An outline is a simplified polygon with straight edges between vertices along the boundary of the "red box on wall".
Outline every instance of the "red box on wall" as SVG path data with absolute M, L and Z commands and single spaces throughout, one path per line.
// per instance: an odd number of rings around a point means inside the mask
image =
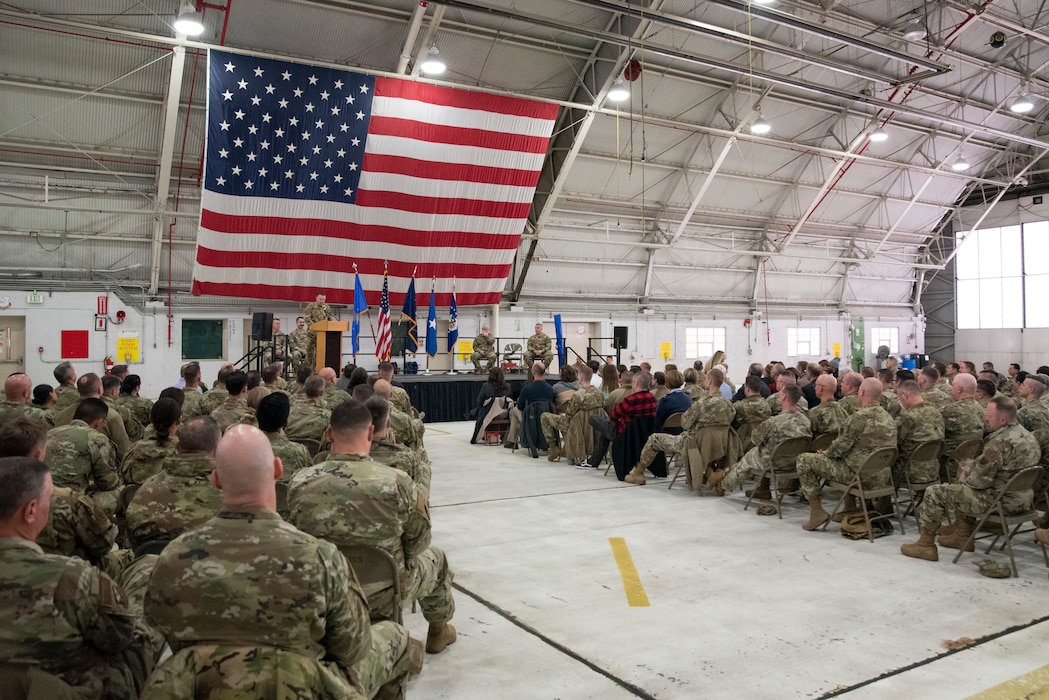
M 89 331 L 83 330 L 63 330 L 61 333 L 61 359 L 83 359 L 89 357 Z

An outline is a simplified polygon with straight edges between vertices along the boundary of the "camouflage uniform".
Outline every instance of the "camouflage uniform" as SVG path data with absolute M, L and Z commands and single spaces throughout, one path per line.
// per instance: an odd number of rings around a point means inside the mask
M 407 474 L 373 461 L 366 456 L 354 454 L 331 454 L 326 461 L 297 473 L 290 483 L 289 499 L 292 522 L 312 534 L 338 544 L 366 544 L 383 548 L 395 558 L 402 573 L 407 572 L 403 601 L 418 600 L 426 620 L 432 625 L 446 622 L 452 618 L 455 607 L 451 592 L 452 574 L 443 551 L 430 547 L 431 533 L 428 506 Z M 365 588 L 374 609 L 381 609 L 390 596 L 390 589 L 380 586 Z
M 748 480 L 757 479 L 762 473 L 778 447 L 787 440 L 798 437 L 812 437 L 809 418 L 798 410 L 783 411 L 778 415 L 774 416 L 755 427 L 752 433 L 752 441 L 754 445 L 736 464 L 729 468 L 722 482 L 722 487 L 727 490 L 734 490 Z
M 416 452 L 405 446 L 393 443 L 387 435 L 386 437 L 373 440 L 369 454 L 369 458 L 381 464 L 403 471 L 412 479 L 419 493 L 428 504 L 431 484 L 432 474 L 430 462 L 421 459 Z
M 898 455 L 893 467 L 893 478 L 897 486 L 905 484 L 903 471 L 911 454 L 916 448 L 924 443 L 935 440 L 942 440 L 944 436 L 944 421 L 941 411 L 924 403 L 918 406 L 903 410 L 895 422 L 897 427 Z M 910 482 L 916 484 L 937 481 L 939 473 L 939 461 L 910 463 L 909 471 Z
M 1017 421 L 1029 431 L 1032 432 L 1049 429 L 1049 405 L 1039 400 L 1027 404 L 1020 409 L 1017 414 Z
M 184 392 L 184 401 L 182 407 L 182 421 L 185 422 L 191 418 L 210 414 L 209 398 L 211 393 L 205 394 L 194 389 L 186 389 Z
M 253 415 L 249 415 L 249 409 L 244 398 L 238 397 L 228 397 L 220 406 L 211 412 L 211 416 L 218 424 L 221 431 L 225 432 L 230 426 L 245 422 L 246 417 L 254 420 Z
M 323 398 L 329 409 L 333 410 L 338 406 L 351 398 L 347 392 L 337 387 L 333 384 L 328 384 L 325 388 Z
M 67 556 L 75 556 L 98 565 L 111 550 L 117 534 L 117 527 L 92 498 L 70 488 L 55 487 L 50 503 L 50 517 L 48 525 L 36 538 L 36 542 L 45 553 Z
M 330 305 L 326 303 L 320 305 L 315 301 L 309 303 L 306 307 L 303 315 L 306 323 L 308 336 L 308 344 L 306 358 L 309 366 L 316 366 L 316 344 L 317 336 L 316 332 L 308 330 L 313 324 L 328 320 L 333 320 L 333 316 Z
M 739 435 L 742 444 L 745 449 L 751 445 L 751 435 L 755 427 L 771 417 L 771 409 L 767 402 L 759 395 L 745 397 L 745 398 L 733 404 L 735 415 L 732 425 Z
M 391 425 L 396 442 L 404 445 L 414 450 L 422 456 L 425 452 L 423 443 L 424 425 L 420 420 L 414 418 L 391 405 L 390 416 Z
M 766 400 L 771 412 L 772 416 L 779 415 L 783 410 L 780 401 L 780 396 L 778 392 L 770 395 Z M 803 413 L 808 413 L 807 401 L 802 396 L 797 405 L 797 410 Z
M 221 493 L 212 483 L 210 479 L 214 466 L 214 459 L 209 456 L 196 454 L 176 457 L 165 462 L 162 472 L 149 478 L 136 492 L 127 510 L 127 531 L 132 548 L 151 540 L 170 540 L 213 517 L 221 507 Z
M 300 531 L 266 508 L 223 509 L 216 516 L 172 542 L 159 557 L 145 603 L 146 617 L 163 631 L 175 654 L 155 672 L 142 699 L 182 700 L 193 697 L 354 699 L 373 696 L 387 680 L 405 675 L 411 662 L 408 630 L 392 622 L 370 624 L 366 599 L 351 567 L 334 545 Z
M 290 368 L 294 371 L 305 359 L 309 349 L 310 339 L 310 333 L 306 330 L 301 331 L 295 330 L 288 335 L 289 346 Z
M 735 415 L 735 407 L 720 394 L 712 395 L 708 392 L 703 396 L 696 399 L 682 417 L 683 432 L 679 435 L 658 432 L 651 434 L 645 444 L 635 468 L 642 472 L 651 465 L 658 453 L 675 454 L 682 450 L 704 426 L 731 425 Z
M 813 437 L 828 433 L 839 433 L 842 428 L 848 420 L 849 414 L 840 402 L 830 399 L 821 403 L 809 411 L 808 416 L 810 421 Z
M 153 401 L 147 398 L 135 395 L 122 394 L 117 400 L 117 405 L 126 409 L 139 424 L 143 428 L 150 424 L 150 414 L 153 405 Z M 141 435 L 140 437 L 132 439 L 141 439 Z
M 553 357 L 552 342 L 550 337 L 544 333 L 540 332 L 533 335 L 527 340 L 527 348 L 523 355 L 523 360 L 528 369 L 537 360 L 542 360 L 545 367 L 550 368 Z
M 860 406 L 858 398 L 858 395 L 854 394 L 843 398 L 837 402 L 845 411 L 848 416 L 851 416 L 860 410 Z
M 32 419 L 38 419 L 50 423 L 45 410 L 31 405 L 30 403 L 20 403 L 7 400 L 3 400 L 0 404 L 0 418 L 9 415 L 20 415 Z
M 880 404 L 895 420 L 903 409 L 894 390 L 890 389 L 884 389 L 880 399 Z
M 969 440 L 982 439 L 986 430 L 985 410 L 974 398 L 966 398 L 947 405 L 942 408 L 942 413 L 944 420 L 944 426 L 945 454 L 953 451 L 962 443 Z
M 495 363 L 497 355 L 495 348 L 495 338 L 490 335 L 482 335 L 475 336 L 473 343 L 473 351 L 469 359 L 473 364 L 476 372 L 480 373 L 482 371 L 481 364 L 481 360 L 485 360 L 486 364 L 485 371 L 491 370 Z
M 988 438 L 980 456 L 961 465 L 967 473 L 965 482 L 956 484 L 936 484 L 926 489 L 920 512 L 920 521 L 923 529 L 932 530 L 939 527 L 946 515 L 948 509 L 954 510 L 956 514 L 978 518 L 988 509 L 1010 478 L 1023 469 L 1038 464 L 1041 454 L 1037 441 L 1022 425 L 1014 423 L 998 429 Z M 1003 509 L 1007 514 L 1020 512 L 1032 506 L 1032 492 L 1010 494 L 1002 500 Z
M 330 424 L 331 410 L 322 401 L 306 400 L 292 405 L 291 410 L 285 430 L 289 438 L 306 438 L 316 440 L 320 442 L 324 440 L 326 430 Z
M 282 362 L 287 362 L 286 351 L 288 344 L 288 335 L 283 333 L 277 333 L 272 335 L 271 340 L 265 343 L 264 359 L 265 363 Z
M 217 385 L 213 388 L 204 394 L 206 401 L 206 413 L 203 415 L 209 415 L 214 411 L 223 405 L 223 404 L 229 397 L 229 393 L 224 386 Z
M 896 425 L 890 415 L 878 405 L 861 409 L 851 416 L 842 429 L 839 436 L 823 454 L 806 453 L 799 456 L 797 464 L 802 493 L 811 503 L 821 495 L 820 480 L 825 478 L 849 483 L 871 454 L 879 449 L 896 446 Z M 892 478 L 891 469 L 886 468 L 884 472 L 863 483 L 866 488 L 875 488 L 890 485 Z
M 63 680 L 86 698 L 135 698 L 152 668 L 157 650 L 139 640 L 141 633 L 124 591 L 109 577 L 82 559 L 44 553 L 37 544 L 21 538 L 0 538 L 0 615 L 6 621 L 0 628 L 0 663 L 34 666 Z
M 112 442 L 116 452 L 115 460 L 118 464 L 131 449 L 131 442 L 129 438 L 121 415 L 116 410 L 110 410 L 105 421 L 99 431 Z M 54 426 L 58 427 L 67 425 L 71 423 L 79 402 L 69 407 L 55 414 Z
M 52 407 L 56 415 L 70 406 L 75 405 L 80 402 L 80 395 L 75 385 L 60 385 L 55 389 L 56 399 L 56 404 Z
M 392 391 L 390 400 L 391 406 L 413 418 L 419 418 L 419 412 L 413 405 L 407 393 L 402 387 L 396 386 L 392 386 Z
M 50 467 L 55 485 L 69 487 L 91 496 L 106 513 L 111 515 L 115 513 L 121 482 L 116 470 L 113 447 L 103 434 L 89 427 L 87 423 L 78 419 L 69 424 L 51 429 L 47 434 L 46 461 Z
M 561 444 L 559 434 L 568 431 L 572 420 L 579 411 L 587 412 L 593 409 L 603 408 L 605 400 L 601 390 L 591 386 L 585 389 L 577 390 L 568 402 L 564 414 L 546 413 L 541 414 L 541 421 L 542 431 L 548 445 L 552 446 Z
M 116 400 L 108 396 L 103 396 L 102 400 L 108 406 L 110 413 L 118 413 L 123 421 L 130 444 L 142 438 L 143 424 L 139 423 L 137 419 L 127 406 L 119 404 Z
M 120 475 L 125 484 L 142 484 L 150 477 L 161 472 L 162 464 L 167 460 L 177 456 L 178 437 L 170 437 L 163 444 L 159 443 L 154 432 L 149 438 L 145 438 L 137 442 L 119 466 Z
M 937 384 L 922 392 L 923 401 L 927 404 L 939 410 L 941 410 L 952 403 L 952 399 L 939 388 Z
M 690 396 L 693 401 L 694 402 L 703 396 L 708 392 L 701 386 L 695 384 L 687 383 L 683 387 L 683 391 Z
M 312 459 L 306 446 L 290 441 L 282 429 L 274 433 L 265 433 L 269 441 L 275 457 L 280 458 L 283 466 L 282 482 L 289 482 L 294 474 L 301 469 L 312 465 Z

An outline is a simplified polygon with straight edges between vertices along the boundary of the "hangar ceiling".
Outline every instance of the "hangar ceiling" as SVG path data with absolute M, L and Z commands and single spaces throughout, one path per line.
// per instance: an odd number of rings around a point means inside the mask
M 447 66 L 441 83 L 557 102 L 561 111 L 503 301 L 529 307 L 769 310 L 827 312 L 865 308 L 906 315 L 921 313 L 921 292 L 954 251 L 939 240 L 962 201 L 990 210 L 1003 197 L 1046 190 L 1049 35 L 1046 1 L 782 0 L 761 5 L 755 0 L 449 0 L 444 2 L 321 0 L 217 0 L 200 3 L 206 32 L 194 40 L 177 37 L 172 26 L 179 4 L 174 0 L 7 0 L 0 7 L 0 287 L 54 289 L 106 288 L 121 291 L 131 303 L 170 299 L 173 308 L 230 302 L 190 296 L 205 128 L 206 49 L 210 47 L 427 80 L 417 66 L 434 45 Z M 618 79 L 630 88 L 630 98 L 616 104 L 607 95 Z M 1032 96 L 1035 108 L 1023 114 L 1009 109 L 1020 94 Z M 630 60 L 641 70 L 634 81 L 620 80 Z M 772 126 L 765 135 L 751 132 L 758 119 Z

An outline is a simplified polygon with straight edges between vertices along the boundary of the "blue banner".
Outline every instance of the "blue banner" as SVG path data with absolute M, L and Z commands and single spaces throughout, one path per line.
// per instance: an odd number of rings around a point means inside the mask
M 566 353 L 565 340 L 563 334 L 561 314 L 556 314 L 554 317 L 555 333 L 557 353 L 559 367 L 562 367 L 566 365 Z
M 434 290 L 432 286 L 430 297 L 426 336 L 426 352 L 429 357 L 434 357 L 437 353 L 438 346 L 437 343 L 437 321 Z
M 358 274 L 355 273 L 355 281 L 353 301 L 353 318 L 351 326 L 352 348 L 352 353 L 355 361 L 359 350 L 360 314 L 368 310 L 362 285 Z

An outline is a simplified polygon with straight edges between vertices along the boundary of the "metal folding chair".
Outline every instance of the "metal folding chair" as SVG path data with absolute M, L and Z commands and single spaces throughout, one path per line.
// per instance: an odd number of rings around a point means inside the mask
M 786 494 L 779 490 L 778 484 L 781 479 L 788 480 L 797 480 L 796 462 L 800 454 L 811 451 L 811 438 L 800 436 L 784 440 L 774 451 L 769 462 L 765 466 L 759 478 L 759 482 L 768 476 L 772 497 L 776 502 L 779 518 L 782 519 L 782 501 Z M 754 490 L 747 500 L 744 510 L 748 509 L 754 497 Z
M 820 528 L 824 530 L 843 506 L 846 495 L 855 495 L 861 505 L 870 541 L 874 541 L 872 523 L 881 520 L 889 519 L 895 516 L 900 527 L 901 534 L 905 534 L 904 526 L 891 476 L 891 468 L 897 456 L 897 450 L 894 446 L 877 450 L 870 455 L 848 484 L 833 481 L 829 481 L 827 486 L 842 493 L 842 497 L 836 505 L 829 519 Z M 889 514 L 878 514 L 872 517 L 867 506 L 867 499 L 890 497 L 893 512 Z M 887 486 L 872 489 L 864 487 L 863 482 L 865 478 L 869 482 L 876 475 L 884 471 L 889 471 L 889 482 Z
M 920 444 L 908 457 L 903 469 L 903 484 L 897 484 L 897 499 L 901 488 L 906 488 L 910 496 L 906 502 L 907 506 L 903 514 L 904 518 L 912 514 L 918 519 L 917 509 L 923 499 L 925 491 L 929 486 L 940 483 L 938 479 L 927 482 L 912 482 L 910 470 L 912 464 L 931 461 L 938 462 L 944 447 L 944 440 L 934 440 Z
M 399 568 L 395 559 L 389 552 L 377 546 L 362 544 L 339 545 L 339 548 L 355 572 L 362 587 L 369 595 L 369 606 L 372 620 L 391 620 L 399 624 L 403 623 L 402 598 L 402 588 Z M 392 597 L 375 595 L 375 590 L 392 590 Z

